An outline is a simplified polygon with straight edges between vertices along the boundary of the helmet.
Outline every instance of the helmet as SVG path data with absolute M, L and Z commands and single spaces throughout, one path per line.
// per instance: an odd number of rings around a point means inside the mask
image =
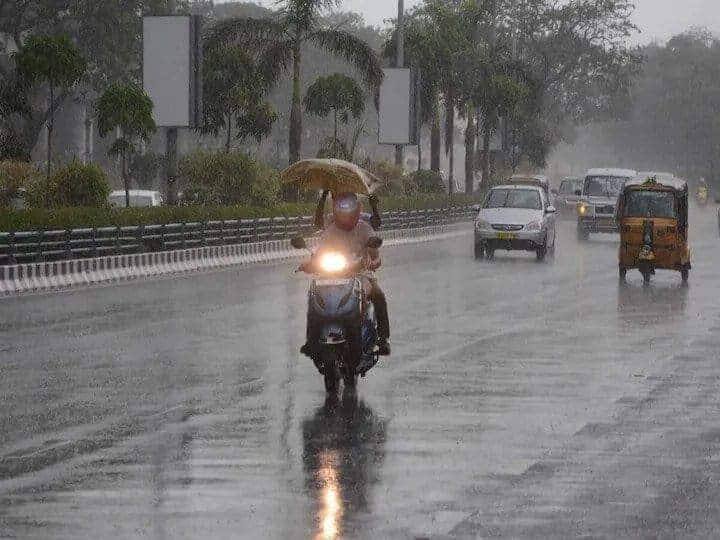
M 342 229 L 349 231 L 356 227 L 359 220 L 362 208 L 357 196 L 353 193 L 342 193 L 334 197 L 333 206 L 333 216 L 335 224 Z

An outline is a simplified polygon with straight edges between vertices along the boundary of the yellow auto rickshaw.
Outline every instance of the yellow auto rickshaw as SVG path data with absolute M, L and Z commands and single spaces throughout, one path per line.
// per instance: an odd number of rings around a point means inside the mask
M 675 270 L 681 273 L 683 282 L 687 282 L 691 268 L 691 253 L 688 242 L 688 187 L 686 182 L 675 178 L 662 178 L 654 177 L 640 177 L 627 181 L 619 198 L 617 210 L 620 232 L 619 267 L 620 279 L 624 280 L 629 269 L 638 269 L 642 274 L 646 284 L 657 269 Z

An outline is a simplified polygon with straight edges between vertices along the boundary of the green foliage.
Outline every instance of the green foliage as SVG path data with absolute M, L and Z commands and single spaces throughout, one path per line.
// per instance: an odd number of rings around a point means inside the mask
M 66 34 L 55 36 L 30 36 L 25 42 L 23 47 L 15 56 L 18 71 L 24 79 L 30 83 L 47 82 L 51 87 L 60 88 L 68 88 L 75 84 L 84 74 L 87 64 L 79 50 Z
M 232 138 L 244 139 L 250 136 L 258 142 L 270 134 L 277 117 L 276 113 L 265 97 L 276 81 L 275 74 L 264 71 L 260 68 L 262 52 L 254 54 L 245 47 L 237 45 L 220 44 L 205 46 L 204 79 L 203 85 L 204 115 L 203 132 L 218 135 L 220 131 L 226 130 L 226 151 L 230 150 Z
M 109 86 L 97 101 L 96 108 L 98 132 L 102 138 L 119 128 L 120 134 L 109 150 L 110 155 L 122 155 L 134 151 L 135 141 L 140 140 L 149 141 L 151 136 L 157 129 L 152 115 L 153 107 L 152 101 L 142 88 L 134 84 L 120 84 L 116 83 Z
M 352 78 L 342 74 L 336 73 L 331 75 L 318 78 L 308 89 L 304 101 L 304 105 L 307 112 L 323 118 L 327 117 L 331 112 L 335 115 L 336 123 L 338 119 L 343 123 L 347 123 L 351 115 L 358 120 L 365 111 L 365 97 L 359 85 Z
M 179 170 L 184 192 L 185 203 L 222 206 L 229 205 L 272 206 L 277 203 L 280 190 L 280 182 L 278 173 L 241 152 L 219 153 L 206 151 L 198 151 L 185 157 L 180 163 Z
M 413 194 L 443 194 L 446 188 L 439 173 L 429 170 L 420 170 L 407 175 L 404 185 L 406 193 Z
M 26 189 L 33 185 L 40 177 L 40 173 L 35 166 L 27 162 L 9 161 L 2 161 L 0 164 L 0 208 L 9 206 L 19 196 L 21 189 Z
M 134 179 L 139 189 L 151 189 L 157 177 L 164 165 L 165 161 L 165 156 L 151 152 L 141 153 L 137 153 L 133 154 L 129 163 L 129 176 Z
M 41 209 L 37 208 L 21 211 L 11 211 L 0 213 L 0 231 L 55 230 L 71 228 L 121 226 L 129 226 L 222 220 L 247 219 L 287 216 L 311 216 L 315 209 L 315 201 L 304 204 L 285 204 L 268 208 L 245 206 L 187 206 L 136 208 L 90 208 L 86 207 Z M 450 199 L 446 196 L 419 195 L 411 197 L 382 197 L 380 205 L 382 211 L 426 209 L 465 205 L 475 203 L 478 199 L 457 195 Z
M 645 60 L 644 72 L 632 90 L 633 100 L 624 119 L 615 122 L 595 124 L 586 136 L 587 143 L 596 154 L 640 170 L 666 170 L 691 179 L 703 176 L 720 189 L 720 117 L 717 113 L 720 109 L 720 39 L 703 30 L 694 30 L 672 37 L 665 46 L 649 45 L 642 50 Z M 574 160 L 584 165 L 588 162 L 583 150 Z
M 313 45 L 319 49 L 331 53 L 357 69 L 376 96 L 383 76 L 381 63 L 371 46 L 351 33 L 326 25 L 321 16 L 321 11 L 339 4 L 336 0 L 281 0 L 279 14 L 274 19 L 263 19 L 244 17 L 230 19 L 219 22 L 208 33 L 207 45 L 212 48 L 219 48 L 232 42 L 262 55 L 261 71 L 268 80 L 275 80 L 292 65 L 293 73 L 288 155 L 291 163 L 298 161 L 301 157 L 302 135 L 302 56 L 305 45 Z
M 110 187 L 104 172 L 97 164 L 84 164 L 78 161 L 74 161 L 59 169 L 50 178 L 44 177 L 37 180 L 30 188 L 28 192 L 28 202 L 30 206 L 37 208 L 58 208 L 74 206 L 103 208 L 107 206 L 107 200 L 110 193 Z

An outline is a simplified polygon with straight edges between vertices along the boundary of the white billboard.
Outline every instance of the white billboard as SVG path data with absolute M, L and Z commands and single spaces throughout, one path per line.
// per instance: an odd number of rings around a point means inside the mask
M 195 127 L 199 119 L 200 90 L 201 86 L 198 82 L 200 75 L 201 56 L 199 52 L 199 30 L 198 18 L 179 16 L 145 17 L 143 23 L 143 86 L 154 104 L 154 120 L 159 127 Z
M 379 116 L 379 144 L 406 145 L 416 144 L 416 125 L 415 80 L 411 69 L 385 69 L 383 82 L 380 91 Z

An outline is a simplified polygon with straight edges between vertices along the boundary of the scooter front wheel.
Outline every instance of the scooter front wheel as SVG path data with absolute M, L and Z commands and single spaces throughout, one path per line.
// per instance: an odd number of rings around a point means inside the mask
M 328 394 L 336 393 L 338 389 L 340 377 L 338 366 L 338 356 L 336 352 L 332 350 L 323 350 L 321 357 L 322 358 L 325 389 Z

